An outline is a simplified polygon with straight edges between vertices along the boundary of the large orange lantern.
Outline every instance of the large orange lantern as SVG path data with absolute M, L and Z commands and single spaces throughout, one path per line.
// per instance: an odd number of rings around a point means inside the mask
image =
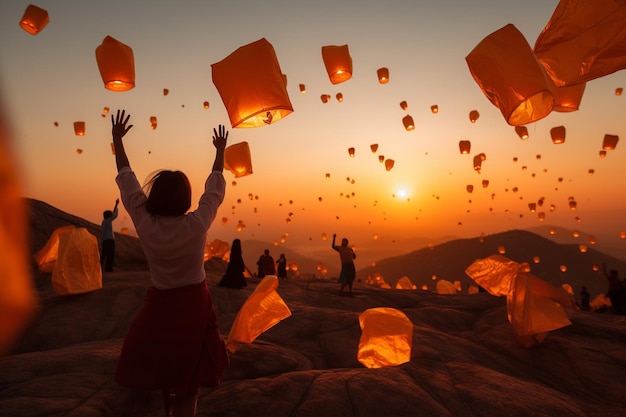
M 332 84 L 337 84 L 349 80 L 352 76 L 352 59 L 349 53 L 348 45 L 344 45 L 340 46 L 322 46 L 322 57 L 330 80 Z
M 262 126 L 274 123 L 293 112 L 293 108 L 287 92 L 285 80 L 281 71 L 279 63 L 273 47 L 266 39 L 262 39 L 239 48 L 221 61 L 211 65 L 213 82 L 218 90 L 229 116 L 232 127 L 249 128 Z
M 626 8 L 622 1 L 593 1 L 581 3 L 574 0 L 562 0 L 558 4 L 549 21 L 537 38 L 534 48 L 535 54 L 556 86 L 567 86 L 583 83 L 612 73 L 626 67 L 626 52 L 624 48 L 626 41 Z
M 77 121 L 73 123 L 75 134 L 75 135 L 79 136 L 83 136 L 85 135 L 86 125 L 84 121 Z
M 362 331 L 358 347 L 357 358 L 359 362 L 368 368 L 379 368 L 389 366 L 395 366 L 411 361 L 411 356 L 413 333 L 413 324 L 402 311 L 387 307 L 369 308 L 359 315 L 359 323 Z
M 471 142 L 468 140 L 463 140 L 459 141 L 459 149 L 461 154 L 469 154 L 471 149 Z
M 253 173 L 252 168 L 250 148 L 246 141 L 228 146 L 225 150 L 224 159 L 224 168 L 232 172 L 236 178 L 242 177 Z
M 551 137 L 554 144 L 560 144 L 564 143 L 566 134 L 566 130 L 564 126 L 558 126 L 551 129 L 550 132 Z
M 117 92 L 121 92 L 129 90 L 135 87 L 135 78 L 134 57 L 132 48 L 122 43 L 110 36 L 106 36 L 101 44 L 96 49 L 96 58 L 99 70 L 106 89 Z
M 413 119 L 410 115 L 406 115 L 402 120 L 404 126 L 407 131 L 415 130 L 414 129 L 415 127 Z
M 551 90 L 555 103 L 553 110 L 559 112 L 569 112 L 578 110 L 586 87 L 586 83 L 579 84 L 568 86 L 558 87 L 553 84 L 553 88 Z
M 384 68 L 379 68 L 377 71 L 378 80 L 380 84 L 385 84 L 389 82 L 389 72 L 388 68 L 382 67 Z
M 613 150 L 615 149 L 619 139 L 620 138 L 616 135 L 605 134 L 603 141 L 602 149 L 607 150 Z
M 524 37 L 514 25 L 509 24 L 485 37 L 470 53 L 466 58 L 471 74 L 487 98 L 500 110 L 508 124 L 516 126 L 534 122 L 548 115 L 554 107 L 554 99 L 550 91 L 550 84 L 541 64 L 537 60 L 530 46 Z
M 34 5 L 30 4 L 26 9 L 20 22 L 20 26 L 27 32 L 33 35 L 36 35 L 44 29 L 50 20 L 47 11 L 38 7 Z

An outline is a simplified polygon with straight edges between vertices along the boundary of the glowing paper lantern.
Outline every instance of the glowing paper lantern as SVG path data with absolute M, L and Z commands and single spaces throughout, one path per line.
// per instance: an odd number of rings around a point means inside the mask
M 380 163 L 383 163 L 385 159 L 384 156 L 385 155 L 379 155 L 378 158 Z
M 76 153 L 80 155 L 81 154 L 83 153 L 83 150 L 79 148 L 77 150 L 76 148 Z
M 31 4 L 26 9 L 20 22 L 20 26 L 27 32 L 33 35 L 36 35 L 44 29 L 50 20 L 47 11 L 36 6 Z
M 431 112 L 434 114 L 438 113 L 438 105 L 432 105 L 431 108 Z
M 330 101 L 331 96 L 327 94 L 322 94 L 320 97 L 320 98 L 323 103 L 328 103 L 329 99 Z
M 480 115 L 478 111 L 476 110 L 471 110 L 469 114 L 469 118 L 471 123 L 475 123 L 479 117 Z
M 350 157 L 354 157 L 355 155 L 355 149 L 354 147 L 350 147 L 348 150 L 349 155 Z
M 440 280 L 436 282 L 436 290 L 437 294 L 456 294 L 457 292 L 455 287 L 453 283 L 447 280 L 443 279 Z
M 135 87 L 135 80 L 134 57 L 132 48 L 122 43 L 110 36 L 106 36 L 101 44 L 96 49 L 95 53 L 99 70 L 106 89 L 117 92 L 121 92 L 129 90 Z
M 508 124 L 518 126 L 534 122 L 546 116 L 553 110 L 554 100 L 550 90 L 550 84 L 541 65 L 536 58 L 530 46 L 524 37 L 514 25 L 509 24 L 485 37 L 470 53 L 466 58 L 472 76 L 488 99 L 500 110 Z
M 622 1 L 581 2 L 573 0 L 562 0 L 558 4 L 550 19 L 538 37 L 534 47 L 535 54 L 556 86 L 567 86 L 583 83 L 612 73 L 626 67 L 626 52 L 624 48 L 626 41 L 626 7 Z
M 474 186 L 470 184 L 469 183 L 466 187 L 466 191 L 469 193 L 472 193 L 473 191 Z
M 398 289 L 408 290 L 415 289 L 416 287 L 410 280 L 407 276 L 402 276 L 397 282 L 395 288 Z
M 100 263 L 100 257 L 97 238 L 84 228 L 75 228 L 59 235 L 58 253 L 51 279 L 54 292 L 59 295 L 69 295 L 90 292 L 102 288 L 102 269 Z
M 154 130 L 157 128 L 157 117 L 153 116 L 150 117 L 151 129 Z
M 525 140 L 529 138 L 528 130 L 526 126 L 516 126 L 515 129 L 516 134 L 521 138 L 519 139 Z
M 246 141 L 228 146 L 225 150 L 224 159 L 224 168 L 232 172 L 236 178 L 242 177 L 253 173 L 252 168 L 250 148 Z
M 371 143 L 370 148 L 372 152 L 372 153 L 376 153 L 376 152 L 378 148 L 378 144 L 372 144 Z
M 75 135 L 80 136 L 84 136 L 85 134 L 86 125 L 84 121 L 77 121 L 73 123 L 75 134 Z
M 163 88 L 163 95 L 166 96 L 169 94 L 169 89 L 165 88 Z
M 386 171 L 390 171 L 393 167 L 395 163 L 396 162 L 392 159 L 386 159 L 385 162 L 385 167 Z
M 461 154 L 469 154 L 471 149 L 471 142 L 468 140 L 463 140 L 459 141 L 459 149 Z
M 566 130 L 564 126 L 559 126 L 551 129 L 550 132 L 551 137 L 554 144 L 560 144 L 564 143 L 566 134 Z
M 599 157 L 601 158 L 605 158 L 606 156 L 606 150 L 600 150 L 599 153 Z
M 362 331 L 358 347 L 357 358 L 359 362 L 368 368 L 379 368 L 389 366 L 396 366 L 410 361 L 411 356 L 413 333 L 413 324 L 403 312 L 394 308 L 380 307 L 367 309 L 359 315 L 359 323 Z
M 506 249 L 504 245 L 499 245 L 497 249 L 499 254 L 504 254 L 506 253 Z
M 341 93 L 337 93 L 336 96 L 337 101 L 339 102 L 343 102 L 343 94 Z
M 209 109 L 210 105 L 211 104 L 207 101 L 204 101 L 203 106 L 205 109 Z
M 603 141 L 602 149 L 607 150 L 613 150 L 615 149 L 619 139 L 620 138 L 616 135 L 605 134 Z
M 400 101 L 400 107 L 403 109 L 401 110 L 406 110 L 408 109 L 408 105 L 406 101 L 402 101 L 401 103 Z
M 482 184 L 483 188 L 487 188 L 489 184 L 489 180 L 482 180 Z
M 492 255 L 486 258 L 474 261 L 470 266 L 466 268 L 465 273 L 479 285 L 492 295 L 497 296 L 505 296 L 509 294 L 511 288 L 511 284 L 517 275 L 520 265 L 517 263 L 501 255 Z
M 623 92 L 623 88 L 619 87 L 615 89 L 615 95 L 617 96 L 621 96 Z
M 352 76 L 352 59 L 349 53 L 348 45 L 344 45 L 340 46 L 322 46 L 322 56 L 327 73 L 332 84 L 337 84 L 349 80 Z
M 473 159 L 473 166 L 475 171 L 479 172 L 481 171 L 483 159 L 481 158 L 480 153 L 479 155 L 475 155 Z
M 293 108 L 290 101 L 281 69 L 273 47 L 266 39 L 262 39 L 239 48 L 221 61 L 212 65 L 212 78 L 226 108 L 232 127 L 247 128 L 263 126 L 274 123 L 293 112 Z
M 569 112 L 578 110 L 585 90 L 586 83 L 583 83 L 574 85 L 559 87 L 553 85 L 551 92 L 554 98 L 554 106 L 553 110 L 559 112 Z
M 227 348 L 231 352 L 235 352 L 238 344 L 243 343 L 252 343 L 258 336 L 284 319 L 291 315 L 291 311 L 280 296 L 276 290 L 279 284 L 278 278 L 273 275 L 267 275 L 261 280 L 252 293 L 246 300 L 240 309 L 231 327 L 226 343 Z
M 306 88 L 305 84 L 299 84 L 299 91 L 304 94 L 305 92 L 306 94 Z
M 415 130 L 414 129 L 415 127 L 413 119 L 410 115 L 406 115 L 402 120 L 404 126 L 407 131 Z
M 389 72 L 388 68 L 382 67 L 384 68 L 379 68 L 377 71 L 378 80 L 380 84 L 385 84 L 389 82 Z

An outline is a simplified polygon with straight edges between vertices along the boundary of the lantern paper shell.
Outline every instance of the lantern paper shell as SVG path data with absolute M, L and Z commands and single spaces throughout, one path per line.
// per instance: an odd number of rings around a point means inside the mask
M 73 123 L 75 134 L 78 136 L 83 136 L 85 135 L 86 125 L 84 121 L 77 121 Z
M 97 238 L 85 228 L 75 228 L 59 235 L 58 253 L 51 279 L 54 292 L 59 295 L 68 295 L 79 294 L 94 291 L 102 288 L 102 272 Z
M 432 105 L 431 108 L 431 112 L 434 114 L 438 113 L 439 109 L 438 110 L 438 105 Z
M 31 4 L 26 9 L 20 22 L 20 26 L 27 32 L 33 35 L 36 35 L 44 29 L 50 20 L 47 11 L 36 6 Z
M 408 105 L 407 101 L 402 101 L 401 103 L 400 101 L 400 107 L 403 109 L 401 110 L 406 110 L 408 109 Z
M 352 76 L 353 69 L 352 68 L 352 59 L 349 53 L 348 45 L 343 45 L 341 46 L 323 46 L 321 50 L 322 52 L 322 58 L 330 80 L 332 84 L 338 84 L 349 80 Z
M 305 84 L 299 84 L 299 91 L 304 94 L 305 92 L 306 94 L 306 88 Z
M 521 138 L 519 139 L 525 140 L 529 138 L 528 130 L 526 126 L 516 126 L 515 129 L 516 134 Z
M 343 94 L 341 93 L 337 93 L 336 96 L 337 101 L 339 102 L 343 102 Z
M 622 1 L 592 1 L 581 3 L 573 1 L 560 1 L 547 24 L 537 38 L 534 48 L 534 52 L 549 76 L 557 86 L 575 85 L 607 75 L 626 67 L 626 53 L 623 48 L 626 43 L 626 9 Z
M 623 92 L 623 88 L 619 87 L 615 89 L 615 95 L 617 96 L 621 96 Z
M 619 139 L 620 138 L 616 135 L 605 134 L 603 141 L 602 149 L 607 150 L 613 150 L 615 149 Z
M 252 168 L 250 148 L 248 143 L 244 141 L 227 147 L 225 150 L 224 159 L 224 168 L 232 172 L 235 176 L 237 178 L 249 175 L 253 173 Z
M 389 366 L 395 366 L 411 361 L 411 356 L 413 333 L 413 324 L 403 312 L 393 308 L 379 307 L 365 310 L 359 317 L 359 323 L 362 331 L 359 343 L 357 357 L 359 362 L 368 368 L 379 368 Z
M 394 166 L 395 162 L 393 159 L 387 159 L 383 162 L 385 162 L 385 167 L 386 171 L 390 171 Z
M 389 72 L 388 68 L 384 67 L 377 69 L 377 74 L 379 83 L 381 84 L 385 84 L 389 82 Z
M 247 128 L 262 126 L 277 122 L 294 111 L 287 92 L 285 80 L 281 71 L 279 63 L 273 47 L 266 39 L 262 39 L 239 48 L 221 61 L 212 65 L 212 78 L 226 108 L 232 127 Z
M 469 154 L 471 149 L 471 142 L 468 140 L 463 140 L 459 141 L 459 149 L 461 154 Z
M 577 84 L 577 85 L 558 87 L 553 84 L 551 91 L 555 102 L 553 110 L 559 112 L 569 112 L 579 110 L 580 104 L 586 87 L 586 83 Z
M 404 126 L 407 131 L 415 130 L 414 129 L 415 127 L 414 122 L 412 116 L 408 115 L 406 115 L 402 120 Z
M 470 53 L 466 58 L 472 76 L 485 95 L 495 106 L 499 108 L 507 123 L 514 126 L 522 125 L 536 121 L 548 115 L 554 107 L 554 100 L 550 90 L 550 84 L 542 67 L 536 58 L 530 46 L 524 37 L 514 25 L 509 24 L 485 37 Z
M 350 147 L 348 150 L 349 155 L 350 157 L 354 157 L 355 155 L 355 149 L 354 147 Z
M 209 109 L 210 107 L 210 103 L 208 101 L 204 101 L 203 106 L 205 109 Z
M 371 143 L 370 148 L 372 152 L 372 153 L 376 153 L 378 148 L 378 144 L 372 144 Z
M 134 57 L 132 48 L 122 43 L 110 36 L 106 36 L 101 44 L 96 49 L 95 53 L 99 70 L 106 89 L 117 92 L 121 92 L 129 90 L 135 87 L 135 78 Z
M 322 94 L 320 97 L 321 101 L 324 103 L 328 103 L 331 97 L 330 95 L 326 94 Z
M 246 300 L 240 309 L 231 327 L 226 343 L 227 347 L 230 352 L 235 352 L 238 344 L 245 343 L 251 343 L 261 334 L 291 315 L 291 311 L 276 290 L 279 284 L 277 276 L 269 275 L 263 278 L 252 293 Z
M 554 144 L 561 144 L 565 142 L 566 130 L 564 126 L 559 126 L 551 129 L 550 132 L 551 137 Z
M 478 111 L 476 110 L 471 110 L 469 114 L 469 118 L 471 123 L 475 123 L 479 117 L 480 115 Z

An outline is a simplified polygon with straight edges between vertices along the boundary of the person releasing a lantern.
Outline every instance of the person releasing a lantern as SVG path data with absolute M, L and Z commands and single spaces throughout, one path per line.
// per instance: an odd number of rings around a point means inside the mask
M 111 115 L 113 141 L 118 174 L 116 178 L 121 194 L 121 200 L 134 224 L 149 265 L 152 285 L 148 290 L 143 306 L 131 325 L 123 345 L 115 375 L 116 382 L 121 385 L 146 390 L 160 390 L 163 395 L 165 414 L 173 416 L 195 416 L 199 386 L 218 386 L 223 370 L 230 365 L 228 355 L 219 330 L 211 296 L 205 280 L 204 259 L 207 232 L 224 198 L 226 183 L 223 175 L 224 155 L 228 134 L 223 125 L 214 130 L 213 141 L 216 151 L 212 171 L 206 180 L 204 192 L 195 210 L 188 212 L 191 206 L 191 185 L 185 174 L 179 171 L 161 170 L 142 188 L 130 166 L 122 139 L 134 125 L 129 125 L 130 115 L 118 110 L 116 116 Z
M 348 295 L 352 296 L 352 288 L 353 282 L 356 276 L 356 272 L 354 263 L 354 259 L 356 259 L 356 255 L 353 249 L 348 246 L 348 239 L 343 237 L 341 246 L 336 246 L 336 234 L 333 233 L 332 248 L 338 252 L 339 252 L 341 264 L 341 270 L 339 280 L 341 284 L 340 290 L 340 294 L 343 294 L 344 288 L 348 285 Z

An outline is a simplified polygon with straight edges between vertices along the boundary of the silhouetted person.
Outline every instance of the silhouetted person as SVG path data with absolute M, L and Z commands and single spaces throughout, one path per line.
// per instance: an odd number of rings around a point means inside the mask
M 276 271 L 275 270 L 275 265 L 273 257 L 269 254 L 269 250 L 265 249 L 263 254 L 262 254 L 257 262 L 258 270 L 258 275 L 261 279 L 266 275 L 275 275 Z
M 141 309 L 133 321 L 124 342 L 115 374 L 115 381 L 121 385 L 143 390 L 161 390 L 166 416 L 195 417 L 199 386 L 218 386 L 223 371 L 229 364 L 228 354 L 218 327 L 217 318 L 206 280 L 204 260 L 207 233 L 225 196 L 226 183 L 223 175 L 224 155 L 228 134 L 223 125 L 219 125 L 219 134 L 214 128 L 213 145 L 216 149 L 212 171 L 205 182 L 204 191 L 195 210 L 191 211 L 191 185 L 186 175 L 179 171 L 163 170 L 154 175 L 145 188 L 141 186 L 130 166 L 122 139 L 133 126 L 128 124 L 130 117 L 118 109 L 116 117 L 112 115 L 112 133 L 118 174 L 116 178 L 121 194 L 121 199 L 134 224 L 149 266 L 151 284 Z
M 607 295 L 610 300 L 612 305 L 612 309 L 615 314 L 625 314 L 624 292 L 624 288 L 622 283 L 619 277 L 618 270 L 613 269 L 607 272 L 606 264 L 603 262 L 603 272 L 605 276 L 608 281 L 608 288 Z
M 280 279 L 286 279 L 287 277 L 286 267 L 287 265 L 287 261 L 285 256 L 284 253 L 281 253 L 277 261 L 277 277 Z
M 101 241 L 102 246 L 100 259 L 103 272 L 113 272 L 115 249 L 115 243 L 112 222 L 118 217 L 118 209 L 119 199 L 116 199 L 113 211 L 107 209 L 103 213 L 103 219 L 101 225 L 102 233 Z
M 581 302 L 581 310 L 585 311 L 589 311 L 590 309 L 590 294 L 587 290 L 585 286 L 583 286 L 580 292 Z
M 231 247 L 229 262 L 225 273 L 218 285 L 224 287 L 240 289 L 248 285 L 244 274 L 246 268 L 242 256 L 241 242 L 238 238 L 233 240 Z
M 341 246 L 336 246 L 336 234 L 333 233 L 332 248 L 338 252 L 339 252 L 341 264 L 341 270 L 339 280 L 341 284 L 340 290 L 340 294 L 343 294 L 344 287 L 348 286 L 349 291 L 349 295 L 352 295 L 352 287 L 356 274 L 354 262 L 356 255 L 352 248 L 348 246 L 348 239 L 343 237 Z

